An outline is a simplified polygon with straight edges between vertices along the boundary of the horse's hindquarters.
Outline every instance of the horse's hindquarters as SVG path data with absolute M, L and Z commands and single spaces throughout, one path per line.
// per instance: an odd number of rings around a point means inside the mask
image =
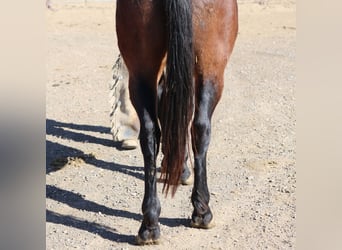
M 158 1 L 142 0 L 138 1 L 128 0 L 117 0 L 116 21 L 116 28 L 119 48 L 125 62 L 130 73 L 130 77 L 135 77 L 154 78 L 160 74 L 161 65 L 166 53 L 166 43 L 165 18 L 162 1 Z M 155 84 L 158 81 L 155 78 Z
M 223 74 L 224 68 L 225 68 L 231 53 L 233 49 L 237 34 L 238 26 L 238 17 L 236 0 L 214 0 L 210 1 L 194 0 L 193 5 L 194 12 L 193 17 L 194 37 L 194 41 L 196 61 L 196 70 L 200 75 L 215 77 L 213 76 Z

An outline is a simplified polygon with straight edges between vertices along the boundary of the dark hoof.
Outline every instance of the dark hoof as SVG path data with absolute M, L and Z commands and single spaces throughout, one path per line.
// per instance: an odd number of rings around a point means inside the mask
M 136 243 L 139 245 L 144 245 L 159 244 L 160 242 L 160 230 L 159 226 L 151 228 L 147 228 L 146 226 L 142 225 L 137 236 L 136 237 Z
M 136 237 L 136 241 L 137 245 L 156 245 L 160 244 L 160 239 L 149 239 L 145 240 L 143 239 L 138 235 Z
M 215 227 L 215 223 L 212 221 L 208 223 L 210 224 L 205 224 L 202 222 L 195 221 L 191 220 L 190 225 L 191 227 L 195 228 L 206 229 L 210 229 L 214 227 Z
M 198 216 L 193 214 L 192 219 L 190 223 L 190 226 L 195 228 L 208 229 L 213 228 L 215 225 L 215 223 L 214 223 L 212 214 L 209 210 L 209 212 L 202 216 Z

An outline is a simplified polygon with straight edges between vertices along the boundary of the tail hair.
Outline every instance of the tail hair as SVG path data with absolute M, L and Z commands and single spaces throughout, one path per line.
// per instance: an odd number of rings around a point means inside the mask
M 180 181 L 186 154 L 186 146 L 189 140 L 189 135 L 188 130 L 192 115 L 193 109 L 193 95 L 194 91 L 193 82 L 193 69 L 194 63 L 193 40 L 192 15 L 192 0 L 165 0 L 165 6 L 168 34 L 168 44 L 166 68 L 166 79 L 163 85 L 163 91 L 161 101 L 161 115 L 160 119 L 162 130 L 162 145 L 164 157 L 162 163 L 162 173 L 161 177 L 164 181 L 163 192 L 168 193 L 170 186 L 172 186 L 171 191 L 173 197 Z

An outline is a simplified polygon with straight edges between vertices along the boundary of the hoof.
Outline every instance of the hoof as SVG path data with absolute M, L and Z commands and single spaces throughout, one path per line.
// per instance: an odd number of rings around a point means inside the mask
M 196 214 L 194 210 L 190 224 L 191 227 L 203 229 L 209 229 L 214 227 L 215 225 L 213 218 L 213 216 L 210 210 L 209 208 L 209 211 L 204 214 L 200 215 Z
M 194 228 L 205 229 L 210 229 L 216 226 L 215 225 L 215 224 L 212 220 L 209 224 L 205 224 L 202 222 L 196 222 L 192 220 L 191 219 L 190 226 Z
M 121 146 L 122 149 L 129 150 L 136 149 L 138 146 L 138 144 L 136 140 L 132 139 L 125 139 L 127 140 L 123 140 Z
M 148 239 L 146 240 L 142 239 L 138 234 L 136 237 L 136 241 L 137 245 L 159 245 L 161 241 L 159 240 L 161 239 Z
M 181 184 L 184 185 L 192 185 L 194 181 L 193 175 L 190 175 L 189 177 L 185 179 L 181 178 Z
M 151 227 L 149 228 L 144 225 L 146 224 L 142 224 L 138 234 L 136 237 L 136 243 L 139 245 L 146 245 L 159 244 L 160 242 L 160 230 L 159 225 L 152 228 Z

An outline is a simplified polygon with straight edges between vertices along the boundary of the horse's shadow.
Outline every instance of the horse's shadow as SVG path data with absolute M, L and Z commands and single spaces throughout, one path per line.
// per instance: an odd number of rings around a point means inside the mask
M 59 202 L 64 203 L 72 207 L 77 209 L 97 213 L 101 213 L 105 215 L 120 217 L 132 219 L 140 221 L 142 219 L 141 215 L 127 211 L 119 210 L 107 207 L 88 200 L 83 198 L 81 194 L 77 194 L 73 192 L 66 190 L 60 188 L 55 186 L 50 185 L 46 185 L 46 198 L 52 199 Z
M 76 209 L 81 210 L 97 213 L 101 213 L 107 215 L 132 219 L 138 220 L 142 219 L 140 215 L 126 211 L 115 209 L 110 208 L 85 199 L 79 194 L 50 185 L 46 185 L 46 198 L 52 199 L 59 202 L 64 203 Z M 134 235 L 126 235 L 117 232 L 117 230 L 101 224 L 72 216 L 70 215 L 63 215 L 46 209 L 46 221 L 51 223 L 64 225 L 67 226 L 72 227 L 93 233 L 98 235 L 105 239 L 118 242 L 125 242 L 130 244 L 134 244 Z
M 134 239 L 135 239 L 133 235 L 125 235 L 117 233 L 116 230 L 94 222 L 90 222 L 70 215 L 64 215 L 51 211 L 47 209 L 46 212 L 46 221 L 56 224 L 61 224 L 67 226 L 72 227 L 90 232 L 98 235 L 105 239 L 118 242 L 125 242 L 130 244 L 134 244 Z
M 142 221 L 142 216 L 143 215 L 122 210 L 107 207 L 88 200 L 82 197 L 82 195 L 50 185 L 46 185 L 46 198 L 48 198 L 68 205 L 79 210 L 97 213 L 101 213 L 105 215 L 137 220 L 138 221 Z M 117 232 L 117 230 L 100 224 L 69 215 L 63 215 L 46 209 L 46 221 L 56 224 L 61 224 L 67 226 L 72 227 L 90 232 L 99 235 L 103 238 L 118 242 L 125 242 L 131 244 L 135 244 L 135 237 L 132 235 L 125 235 Z M 167 218 L 159 218 L 160 223 L 169 227 L 187 226 L 187 219 Z
M 47 175 L 51 172 L 59 170 L 67 164 L 67 160 L 73 158 L 81 158 L 85 163 L 93 165 L 99 168 L 116 171 L 124 174 L 128 174 L 141 180 L 143 180 L 142 167 L 138 167 L 123 165 L 112 162 L 107 162 L 86 154 L 82 151 L 78 149 L 47 140 L 46 141 L 46 163 L 47 161 L 46 169 Z M 100 138 L 82 133 L 82 131 L 86 131 L 110 134 L 110 129 L 106 127 L 98 126 L 74 124 L 61 122 L 50 119 L 46 119 L 46 134 L 78 142 L 82 142 L 98 144 L 114 148 L 121 150 L 121 143 L 115 142 L 112 140 Z M 69 129 L 81 131 L 79 132 L 71 131 Z
M 81 150 L 46 140 L 46 174 L 60 170 L 66 159 L 75 157 L 82 158 L 84 162 L 100 168 L 114 171 L 132 176 L 140 180 L 144 181 L 143 167 L 130 166 L 118 164 L 113 162 L 108 162 L 86 155 Z M 119 217 L 141 221 L 143 217 L 139 214 L 117 209 L 110 208 L 85 199 L 79 194 L 50 185 L 46 185 L 46 198 L 67 204 L 71 207 L 78 209 L 96 213 L 100 212 L 105 215 Z M 134 236 L 120 234 L 114 229 L 109 228 L 103 225 L 78 218 L 68 215 L 63 215 L 46 209 L 46 221 L 57 224 L 61 224 L 90 232 L 99 235 L 104 238 L 118 242 L 126 242 L 130 244 L 134 244 Z M 109 128 L 97 126 L 81 125 L 59 122 L 47 119 L 47 134 L 76 141 L 86 141 L 90 143 L 97 143 L 105 146 L 116 147 L 113 141 L 92 136 L 86 135 L 80 132 L 72 132 L 64 128 L 83 131 L 89 131 L 103 133 L 110 133 Z M 186 226 L 187 219 L 167 218 L 160 218 L 160 223 L 170 227 L 174 227 L 182 225 Z
M 46 173 L 48 174 L 52 172 L 57 171 L 66 166 L 68 159 L 75 158 L 80 158 L 86 163 L 102 169 L 110 170 L 129 175 L 134 177 L 140 180 L 144 180 L 143 167 L 132 166 L 124 165 L 112 162 L 109 162 L 98 159 L 94 156 L 85 154 L 84 152 L 78 149 L 60 144 L 61 143 L 52 142 L 46 139 Z
M 46 119 L 46 134 L 50 135 L 79 142 L 86 142 L 90 143 L 99 144 L 110 147 L 114 147 L 121 150 L 120 143 L 108 139 L 100 138 L 82 133 L 84 131 L 95 132 L 105 134 L 110 134 L 110 129 L 106 127 L 101 126 L 85 125 L 61 122 L 50 119 Z M 70 131 L 70 129 L 75 130 L 81 131 L 81 132 Z

